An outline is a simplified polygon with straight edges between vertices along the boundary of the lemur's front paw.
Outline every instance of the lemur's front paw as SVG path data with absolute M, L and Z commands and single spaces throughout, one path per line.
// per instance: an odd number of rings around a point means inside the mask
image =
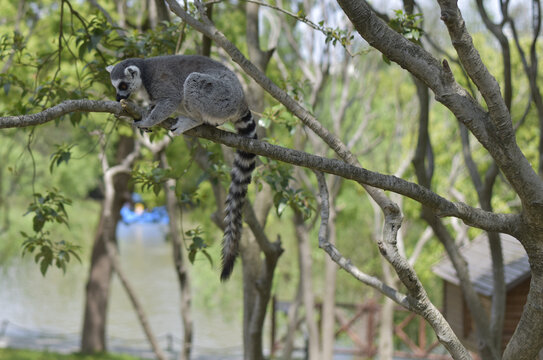
M 120 104 L 124 111 L 125 109 L 126 111 L 126 109 L 128 105 L 128 101 L 125 99 L 121 99 L 120 102 Z

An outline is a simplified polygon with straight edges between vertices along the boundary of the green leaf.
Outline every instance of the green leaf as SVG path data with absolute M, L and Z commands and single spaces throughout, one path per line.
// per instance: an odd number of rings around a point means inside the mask
M 42 230 L 45 223 L 45 218 L 44 220 L 43 216 L 37 215 L 33 218 L 33 228 L 34 232 L 39 232 Z
M 188 255 L 189 261 L 192 263 L 190 264 L 194 264 L 194 262 L 196 254 L 197 251 L 193 250 L 194 251 L 190 251 Z
M 40 270 L 43 276 L 45 276 L 47 271 L 50 264 L 44 259 L 43 259 L 40 264 Z

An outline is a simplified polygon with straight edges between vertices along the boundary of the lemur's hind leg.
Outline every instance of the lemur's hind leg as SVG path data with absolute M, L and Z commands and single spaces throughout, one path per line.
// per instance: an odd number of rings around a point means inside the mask
M 195 120 L 187 117 L 179 116 L 178 118 L 177 116 L 177 121 L 173 127 L 172 133 L 175 135 L 180 135 L 187 131 L 204 123 L 202 120 Z
M 207 74 L 209 73 L 192 73 L 187 78 L 184 84 L 184 92 L 182 105 L 187 116 L 196 121 L 201 121 L 210 125 L 217 126 L 222 124 L 229 120 L 236 121 L 242 113 L 247 112 L 247 106 L 245 102 L 243 92 L 241 87 L 237 81 L 233 81 L 235 75 L 227 73 Z

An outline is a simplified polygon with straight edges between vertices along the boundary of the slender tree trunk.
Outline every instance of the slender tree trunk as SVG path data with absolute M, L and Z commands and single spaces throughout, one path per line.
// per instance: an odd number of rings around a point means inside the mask
M 288 311 L 287 316 L 287 332 L 285 341 L 284 348 L 282 355 L 282 360 L 291 360 L 294 347 L 294 335 L 296 330 L 298 326 L 298 316 L 299 310 L 302 300 L 302 284 L 299 280 L 296 296 L 294 300 L 291 304 Z
M 111 260 L 107 253 L 104 232 L 109 230 L 104 228 L 104 221 L 102 216 L 97 232 L 92 252 L 91 264 L 88 281 L 86 287 L 86 300 L 81 345 L 81 353 L 88 353 L 102 352 L 107 350 L 106 340 L 105 336 L 106 332 L 107 312 L 112 271 L 112 267 Z
M 323 298 L 321 335 L 322 339 L 322 360 L 332 360 L 333 356 L 335 339 L 335 304 L 336 282 L 337 266 L 331 258 L 325 256 L 325 284 Z M 333 204 L 330 208 L 330 214 L 328 226 L 329 230 L 329 242 L 335 245 L 336 241 L 336 228 L 335 224 L 336 215 L 335 198 L 330 202 Z
M 393 340 L 394 334 L 394 308 L 395 302 L 386 296 L 381 308 L 380 317 L 379 332 L 378 351 L 380 360 L 393 360 L 394 346 Z M 398 286 L 398 282 L 394 277 L 390 264 L 383 258 L 381 258 L 381 262 L 384 280 L 389 286 L 396 287 Z
M 395 305 L 394 301 L 389 298 L 385 298 L 381 309 L 379 331 L 379 339 L 378 346 L 379 360 L 392 360 L 394 352 L 393 336 L 394 332 L 394 307 Z
M 175 180 L 171 179 L 165 183 L 166 202 L 170 221 L 170 232 L 173 249 L 174 263 L 180 288 L 180 309 L 183 328 L 182 348 L 179 357 L 180 360 L 186 360 L 190 359 L 192 349 L 193 333 L 193 325 L 191 313 L 191 293 L 190 278 L 183 250 L 183 246 L 180 231 L 180 216 L 179 207 L 174 189 L 175 185 Z M 161 156 L 165 158 L 164 152 Z
M 107 249 L 108 255 L 112 260 L 112 265 L 113 269 L 119 278 L 123 287 L 125 290 L 133 306 L 139 321 L 146 336 L 158 360 L 166 360 L 166 357 L 162 351 L 155 336 L 151 329 L 147 316 L 133 288 L 129 282 L 127 277 L 120 265 L 117 252 L 116 244 L 108 240 L 106 245 Z
M 244 236 L 242 240 L 241 252 L 243 283 L 243 318 L 244 360 L 258 360 L 263 359 L 263 354 L 261 336 L 256 329 L 251 329 L 251 325 L 254 315 L 255 304 L 259 295 L 256 285 L 262 269 L 262 261 L 260 257 L 260 248 L 255 239 L 251 236 Z M 247 235 L 248 231 L 243 231 L 244 235 Z
M 251 360 L 258 360 L 263 359 L 263 346 L 262 341 L 264 317 L 271 293 L 271 281 L 275 265 L 268 267 L 268 262 L 271 258 L 262 259 L 261 252 L 262 250 L 254 235 L 244 231 L 240 249 L 243 268 L 243 283 L 244 315 L 243 323 L 244 345 L 244 359 Z M 252 61 L 262 70 L 266 69 L 269 59 L 264 56 L 264 52 L 260 48 L 259 38 L 258 13 L 259 6 L 252 3 L 246 3 L 247 24 L 246 35 L 249 54 Z M 265 191 L 261 191 L 256 195 L 255 204 L 255 214 L 256 220 L 263 229 L 271 206 L 272 200 L 270 191 L 266 187 Z M 246 94 L 249 105 L 252 111 L 262 112 L 264 107 L 264 90 L 254 83 L 250 81 Z M 259 138 L 263 134 L 259 132 Z
M 119 174 L 113 178 L 113 184 L 115 191 L 111 194 L 107 194 L 103 202 L 100 221 L 97 230 L 93 247 L 88 281 L 86 287 L 86 298 L 81 345 L 81 352 L 86 353 L 102 352 L 107 350 L 106 340 L 105 336 L 106 332 L 107 312 L 112 271 L 112 263 L 107 250 L 106 244 L 107 238 L 116 244 L 116 226 L 120 218 L 120 210 L 123 204 L 127 200 L 129 175 L 125 174 Z M 134 140 L 129 137 L 121 137 L 117 149 L 117 159 L 123 159 L 134 149 Z
M 182 347 L 179 356 L 179 360 L 188 360 L 192 351 L 193 327 L 191 312 L 191 295 L 190 278 L 183 250 L 183 246 L 180 231 L 180 211 L 175 192 L 175 180 L 169 179 L 164 186 L 166 201 L 166 205 L 170 220 L 169 225 L 173 251 L 174 263 L 180 288 L 180 310 L 183 328 Z M 165 152 L 163 150 L 160 154 L 161 164 L 163 168 L 167 168 L 168 164 Z
M 304 224 L 303 216 L 299 212 L 295 212 L 294 220 L 295 224 L 296 234 L 298 240 L 300 275 L 300 280 L 302 287 L 302 297 L 305 311 L 306 323 L 308 332 L 309 344 L 309 359 L 314 360 L 321 359 L 320 342 L 318 327 L 316 322 L 315 305 L 315 298 L 313 290 L 312 271 L 311 249 L 308 230 Z

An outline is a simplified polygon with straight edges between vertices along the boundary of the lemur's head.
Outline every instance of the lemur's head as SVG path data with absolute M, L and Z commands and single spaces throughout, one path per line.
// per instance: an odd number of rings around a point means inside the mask
M 110 74 L 112 84 L 116 89 L 116 100 L 119 101 L 123 99 L 127 99 L 131 94 L 139 89 L 142 85 L 141 72 L 140 68 L 137 64 L 141 62 L 141 59 L 126 59 L 115 65 L 106 66 L 106 69 Z

